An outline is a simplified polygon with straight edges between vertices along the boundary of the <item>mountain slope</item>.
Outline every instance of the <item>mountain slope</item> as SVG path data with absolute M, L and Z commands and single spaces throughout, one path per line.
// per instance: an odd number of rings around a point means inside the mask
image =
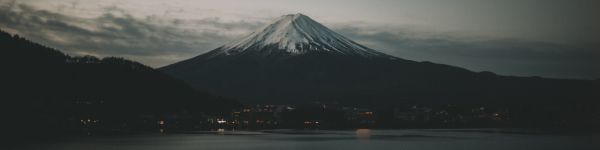
M 20 99 L 26 99 L 30 101 L 43 101 L 48 102 L 53 101 L 61 103 L 84 99 L 84 100 L 95 99 L 103 100 L 125 109 L 131 105 L 143 104 L 147 107 L 140 107 L 135 109 L 151 110 L 160 108 L 166 110 L 180 108 L 185 105 L 203 101 L 208 102 L 215 99 L 206 94 L 195 90 L 182 81 L 173 78 L 152 68 L 136 62 L 114 57 L 98 58 L 92 56 L 74 57 L 68 56 L 57 50 L 43 46 L 20 37 L 16 35 L 12 36 L 4 32 L 0 32 L 0 42 L 3 52 L 2 58 L 4 86 L 11 87 L 9 94 L 19 95 Z M 182 104 L 173 103 L 164 104 L 165 100 L 177 102 Z
M 428 62 L 416 62 L 387 55 L 365 47 L 342 36 L 301 14 L 283 16 L 239 41 L 235 41 L 193 58 L 160 68 L 163 71 L 186 81 L 196 88 L 230 96 L 235 96 L 247 102 L 282 103 L 291 103 L 317 101 L 338 101 L 348 103 L 371 103 L 378 104 L 412 102 L 429 103 L 446 102 L 450 103 L 469 102 L 537 101 L 555 102 L 569 100 L 588 100 L 595 96 L 594 90 L 599 90 L 597 84 L 590 81 L 564 80 L 533 78 L 506 77 L 487 72 L 477 73 L 456 67 Z
M 299 55 L 314 52 L 326 52 L 349 56 L 363 56 L 365 57 L 388 56 L 361 45 L 338 34 L 308 17 L 302 14 L 291 14 L 280 17 L 274 22 L 257 30 L 257 31 L 238 41 L 230 43 L 218 48 L 216 55 L 233 55 L 258 54 L 265 56 L 276 54 Z

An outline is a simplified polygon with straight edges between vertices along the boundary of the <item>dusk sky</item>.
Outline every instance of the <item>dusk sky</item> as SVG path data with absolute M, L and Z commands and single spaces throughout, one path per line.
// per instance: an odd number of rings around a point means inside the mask
M 339 33 L 361 44 L 388 54 L 409 60 L 434 62 L 463 67 L 475 71 L 490 71 L 504 75 L 594 79 L 600 78 L 600 27 L 600 1 L 594 0 L 326 0 L 241 0 L 237 1 L 225 0 L 214 1 L 194 0 L 78 0 L 0 0 L 0 29 L 64 51 L 71 55 L 118 56 L 138 61 L 153 67 L 159 67 L 199 55 L 234 40 L 241 38 L 283 14 L 303 13 Z

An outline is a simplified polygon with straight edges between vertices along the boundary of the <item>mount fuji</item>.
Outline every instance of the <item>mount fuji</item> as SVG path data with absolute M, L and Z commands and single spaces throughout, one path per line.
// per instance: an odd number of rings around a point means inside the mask
M 342 36 L 308 17 L 302 14 L 289 14 L 278 18 L 274 22 L 259 29 L 243 39 L 224 45 L 208 53 L 212 57 L 242 55 L 250 55 L 262 57 L 281 56 L 294 56 L 318 53 L 324 53 L 336 55 L 353 56 L 369 58 L 376 57 L 386 57 L 392 59 L 396 58 L 368 48 Z
M 474 72 L 458 67 L 428 62 L 417 62 L 388 55 L 366 47 L 343 36 L 302 14 L 291 14 L 282 16 L 244 38 L 219 47 L 213 50 L 195 57 L 160 68 L 160 70 L 185 81 L 197 89 L 210 91 L 216 94 L 237 98 L 243 102 L 276 103 L 296 103 L 318 101 L 339 101 L 349 103 L 374 103 L 378 104 L 416 102 L 490 102 L 512 100 L 516 101 L 525 100 L 562 101 L 567 98 L 587 99 L 591 96 L 599 96 L 592 91 L 599 89 L 596 83 L 590 81 L 549 79 L 534 77 L 518 77 L 500 76 L 490 72 Z

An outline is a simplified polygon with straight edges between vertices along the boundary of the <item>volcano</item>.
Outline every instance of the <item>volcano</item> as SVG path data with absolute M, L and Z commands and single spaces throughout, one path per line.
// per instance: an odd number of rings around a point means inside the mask
M 294 56 L 318 53 L 325 54 L 361 57 L 369 58 L 376 57 L 384 57 L 394 59 L 396 58 L 368 48 L 342 36 L 308 17 L 302 14 L 290 14 L 278 18 L 274 22 L 259 29 L 243 39 L 224 45 L 208 53 L 209 57 L 230 56 L 239 56 L 243 55 L 250 56 L 267 57 Z
M 291 14 L 282 16 L 244 38 L 230 43 L 198 56 L 160 68 L 160 70 L 185 81 L 197 89 L 208 91 L 221 95 L 236 98 L 243 102 L 264 103 L 296 103 L 320 101 L 333 101 L 349 103 L 375 103 L 379 104 L 417 102 L 445 102 L 449 103 L 462 102 L 493 102 L 510 100 L 515 101 L 561 101 L 574 98 L 587 99 L 598 89 L 596 83 L 590 81 L 549 79 L 534 77 L 518 77 L 500 76 L 490 72 L 474 72 L 461 68 L 448 65 L 407 60 L 382 53 L 357 43 L 333 31 L 303 14 Z

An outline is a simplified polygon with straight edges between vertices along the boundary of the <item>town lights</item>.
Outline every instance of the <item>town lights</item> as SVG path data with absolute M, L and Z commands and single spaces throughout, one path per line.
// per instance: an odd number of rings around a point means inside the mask
M 304 121 L 304 124 L 320 124 L 320 122 L 318 121 Z

